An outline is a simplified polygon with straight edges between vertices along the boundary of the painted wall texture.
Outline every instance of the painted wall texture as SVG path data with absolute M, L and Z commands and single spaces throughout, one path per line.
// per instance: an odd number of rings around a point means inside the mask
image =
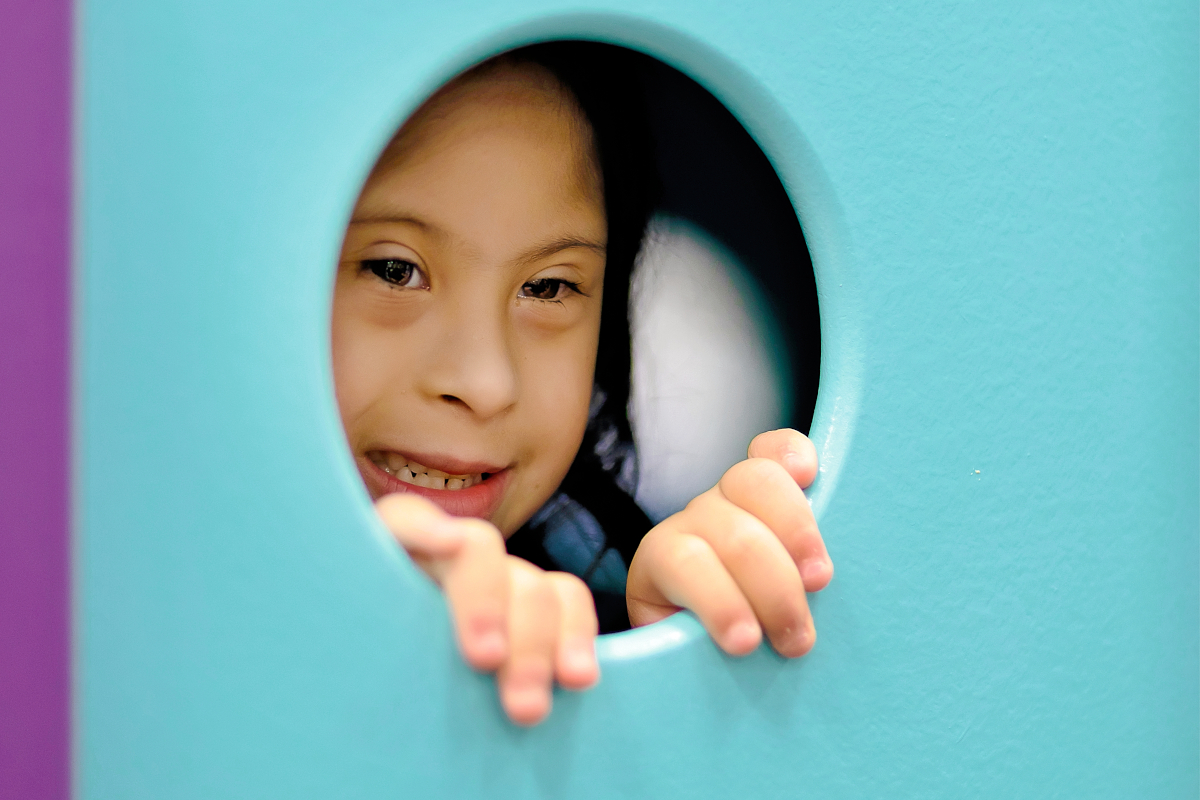
M 75 579 L 75 786 L 81 798 L 335 797 L 1193 797 L 1197 796 L 1200 419 L 1197 11 L 1194 3 L 750 3 L 690 0 L 482 3 L 89 0 L 79 11 Z M 327 360 L 331 268 L 353 197 L 379 146 L 426 92 L 475 59 L 534 38 L 588 36 L 637 47 L 689 73 L 722 100 L 759 140 L 792 194 L 812 252 L 822 306 L 822 384 L 813 431 L 824 465 L 812 498 L 838 574 L 814 604 L 821 638 L 810 657 L 787 664 L 765 650 L 739 661 L 721 656 L 687 615 L 601 642 L 603 684 L 585 695 L 561 694 L 546 725 L 521 731 L 503 721 L 491 683 L 459 663 L 441 600 L 380 529 L 343 447 Z

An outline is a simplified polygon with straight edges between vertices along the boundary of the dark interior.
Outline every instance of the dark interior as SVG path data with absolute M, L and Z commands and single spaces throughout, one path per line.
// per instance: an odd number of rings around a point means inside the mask
M 645 57 L 646 89 L 651 122 L 658 145 L 657 157 L 662 181 L 661 212 L 691 221 L 729 249 L 756 280 L 784 336 L 792 389 L 791 426 L 808 434 L 817 397 L 820 363 L 820 329 L 817 294 L 810 255 L 801 227 L 790 200 L 771 163 L 750 134 L 715 97 L 691 78 L 659 61 Z

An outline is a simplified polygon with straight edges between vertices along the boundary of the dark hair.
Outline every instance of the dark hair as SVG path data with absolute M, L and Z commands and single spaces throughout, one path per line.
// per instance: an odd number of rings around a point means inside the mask
M 615 46 L 583 41 L 559 41 L 528 46 L 501 56 L 506 61 L 537 64 L 549 70 L 574 97 L 591 126 L 602 181 L 607 222 L 607 250 L 600 329 L 592 406 L 584 441 L 559 489 L 589 512 L 602 527 L 609 547 L 617 549 L 627 566 L 651 522 L 632 497 L 637 485 L 637 460 L 627 409 L 630 392 L 631 346 L 629 315 L 630 278 L 660 191 L 654 146 L 646 105 L 644 83 L 646 57 Z M 509 539 L 509 551 L 545 567 L 549 561 L 536 534 L 528 524 Z M 620 596 L 620 616 L 624 616 L 624 596 Z M 597 609 L 605 616 L 599 596 Z

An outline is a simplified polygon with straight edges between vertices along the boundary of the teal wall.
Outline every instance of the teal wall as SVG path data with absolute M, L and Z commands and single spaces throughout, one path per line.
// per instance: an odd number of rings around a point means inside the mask
M 76 787 L 84 798 L 345 797 L 1196 797 L 1198 790 L 1198 488 L 1200 481 L 1197 6 L 1187 2 L 901 4 L 668 0 L 574 2 L 331 2 L 90 0 L 80 9 L 76 461 Z M 533 37 L 582 34 L 637 46 L 690 73 L 720 97 L 756 135 L 792 192 L 813 252 L 823 310 L 823 380 L 814 433 L 825 466 L 813 495 L 838 576 L 814 604 L 821 638 L 811 656 L 786 664 L 765 650 L 739 661 L 721 656 L 687 615 L 601 642 L 603 683 L 586 695 L 559 694 L 549 723 L 521 731 L 503 721 L 491 683 L 458 663 L 442 602 L 376 523 L 341 441 L 328 368 L 327 315 L 333 263 L 349 207 L 379 145 L 428 90 L 477 57 Z

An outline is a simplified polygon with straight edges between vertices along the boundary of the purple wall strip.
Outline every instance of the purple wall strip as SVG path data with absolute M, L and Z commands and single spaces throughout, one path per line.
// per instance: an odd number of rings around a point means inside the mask
M 72 7 L 69 0 L 0 0 L 0 798 L 29 800 L 68 798 L 70 790 L 69 476 L 70 160 Z

